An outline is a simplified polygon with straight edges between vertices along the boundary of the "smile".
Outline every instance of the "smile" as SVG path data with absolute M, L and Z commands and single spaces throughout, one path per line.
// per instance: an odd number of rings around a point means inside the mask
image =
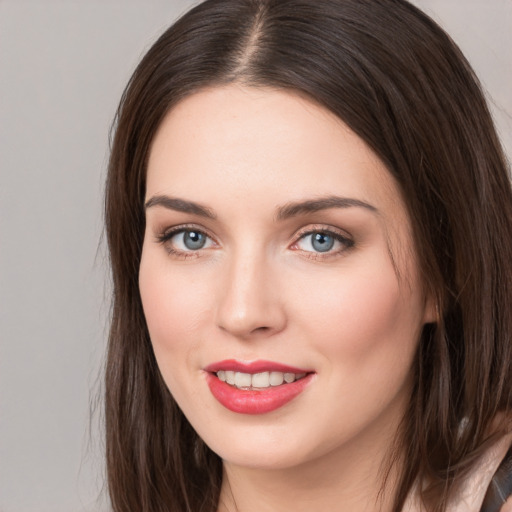
M 279 409 L 301 394 L 311 382 L 316 373 L 276 363 L 261 361 L 246 363 L 230 360 L 214 364 L 206 368 L 206 380 L 211 393 L 218 402 L 230 411 L 242 414 L 263 414 Z
M 264 389 L 273 386 L 279 386 L 285 383 L 290 384 L 305 377 L 307 373 L 299 373 L 297 374 L 289 372 L 270 371 L 262 372 L 254 374 L 221 370 L 216 373 L 218 379 L 239 389 Z

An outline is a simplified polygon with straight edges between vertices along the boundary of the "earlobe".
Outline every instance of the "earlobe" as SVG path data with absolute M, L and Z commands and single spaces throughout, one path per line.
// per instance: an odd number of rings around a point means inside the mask
M 428 294 L 425 299 L 424 315 L 423 319 L 423 323 L 426 324 L 438 323 L 441 317 L 439 303 L 433 296 L 432 294 Z

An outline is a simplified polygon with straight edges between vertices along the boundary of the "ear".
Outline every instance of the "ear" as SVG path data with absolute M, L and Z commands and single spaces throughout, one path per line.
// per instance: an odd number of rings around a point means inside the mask
M 423 324 L 434 323 L 438 323 L 440 319 L 440 310 L 438 301 L 432 292 L 426 293 L 424 308 Z

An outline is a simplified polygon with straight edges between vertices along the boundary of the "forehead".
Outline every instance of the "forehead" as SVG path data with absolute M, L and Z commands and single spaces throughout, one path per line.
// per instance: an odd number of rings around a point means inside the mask
M 332 113 L 309 99 L 289 91 L 229 85 L 200 91 L 184 99 L 167 114 L 158 130 L 153 142 L 148 165 L 147 196 L 164 193 L 179 196 L 194 195 L 191 199 L 208 204 L 217 199 L 240 198 L 248 208 L 252 203 L 272 204 L 334 194 L 352 197 L 371 203 L 386 214 L 403 213 L 403 205 L 397 185 L 385 166 L 363 141 Z

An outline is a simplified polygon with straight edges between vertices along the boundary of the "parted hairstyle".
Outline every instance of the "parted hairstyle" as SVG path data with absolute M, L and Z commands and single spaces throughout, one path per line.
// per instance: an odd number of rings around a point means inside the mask
M 106 372 L 106 449 L 109 492 L 114 512 L 216 512 L 222 475 L 222 461 L 198 437 L 170 394 L 157 367 L 139 296 L 138 276 L 145 225 L 144 203 L 147 161 L 155 133 L 167 112 L 181 100 L 201 89 L 233 83 L 298 92 L 337 115 L 377 154 L 398 184 L 412 224 L 414 243 L 424 284 L 437 306 L 438 320 L 424 327 L 412 368 L 413 384 L 409 404 L 383 472 L 383 486 L 390 467 L 399 467 L 399 481 L 394 494 L 394 511 L 399 511 L 415 482 L 424 482 L 422 498 L 431 511 L 442 511 L 458 484 L 495 436 L 506 428 L 504 420 L 511 410 L 512 262 L 512 197 L 507 163 L 476 76 L 457 46 L 432 20 L 405 0 L 207 0 L 186 13 L 157 40 L 140 62 L 123 95 L 114 124 L 105 200 L 106 229 L 113 279 L 113 303 Z

